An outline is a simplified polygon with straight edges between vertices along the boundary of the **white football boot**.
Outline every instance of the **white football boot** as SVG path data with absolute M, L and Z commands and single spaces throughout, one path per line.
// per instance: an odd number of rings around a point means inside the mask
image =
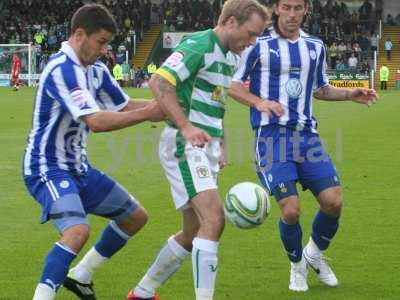
M 290 280 L 289 287 L 290 290 L 300 292 L 306 291 L 308 290 L 307 277 L 308 274 L 307 263 L 303 255 L 302 258 L 300 262 L 295 263 L 291 262 Z
M 303 250 L 303 255 L 306 260 L 307 264 L 315 271 L 320 281 L 327 286 L 334 287 L 338 285 L 338 281 L 334 273 L 328 264 L 327 259 L 322 253 L 314 242 L 311 237 L 307 245 Z

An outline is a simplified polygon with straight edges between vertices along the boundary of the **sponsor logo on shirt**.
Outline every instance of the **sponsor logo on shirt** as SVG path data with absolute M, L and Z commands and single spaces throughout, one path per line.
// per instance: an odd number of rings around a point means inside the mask
M 79 109 L 83 110 L 84 109 L 91 109 L 90 105 L 87 102 L 87 100 L 85 96 L 85 92 L 79 87 L 75 87 L 77 88 L 72 89 L 70 93 L 70 95 L 73 105 L 74 105 L 80 108 Z
M 168 67 L 174 68 L 180 64 L 183 61 L 184 55 L 185 54 L 179 51 L 175 51 L 177 52 L 172 53 L 165 62 L 165 65 Z
M 288 80 L 285 85 L 286 91 L 290 97 L 294 98 L 298 98 L 301 94 L 303 90 L 302 84 L 301 83 L 299 79 L 295 78 L 292 78 Z

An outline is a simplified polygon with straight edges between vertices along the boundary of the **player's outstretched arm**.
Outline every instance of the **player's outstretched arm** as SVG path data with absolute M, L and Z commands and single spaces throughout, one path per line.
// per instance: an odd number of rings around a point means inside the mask
M 202 146 L 212 138 L 204 131 L 199 128 L 193 126 L 184 114 L 182 109 L 179 104 L 175 86 L 158 74 L 154 74 L 151 78 L 149 82 L 149 86 L 154 95 L 157 102 L 159 103 L 162 110 L 165 114 L 180 130 L 185 139 L 194 145 Z
M 375 103 L 378 99 L 378 95 L 374 89 L 360 88 L 351 89 L 337 88 L 330 85 L 326 85 L 315 92 L 314 95 L 315 99 L 330 101 L 351 101 L 369 106 Z
M 256 108 L 258 111 L 267 113 L 269 117 L 273 114 L 279 117 L 284 114 L 284 108 L 280 103 L 273 101 L 268 100 L 264 100 L 249 92 L 242 82 L 233 81 L 230 88 L 228 92 L 231 97 L 238 102 L 248 106 Z
M 148 120 L 149 121 L 157 122 L 163 119 L 165 115 L 156 101 L 151 101 L 145 106 L 141 108 L 135 110 L 118 112 L 114 112 L 102 111 L 98 112 L 88 115 L 81 117 L 84 121 L 93 132 L 104 132 L 116 130 L 128 127 Z

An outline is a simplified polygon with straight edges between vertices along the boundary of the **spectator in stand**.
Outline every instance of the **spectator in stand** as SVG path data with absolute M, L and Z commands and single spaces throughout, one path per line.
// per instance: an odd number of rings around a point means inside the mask
M 386 52 L 388 62 L 389 61 L 391 60 L 391 53 L 393 48 L 393 44 L 390 37 L 385 41 L 384 47 Z
M 390 26 L 394 26 L 395 24 L 395 23 L 391 14 L 388 14 L 386 18 L 386 24 Z
M 362 74 L 369 75 L 370 71 L 370 67 L 369 63 L 365 60 L 364 60 L 361 65 L 360 69 L 360 73 Z
M 341 56 L 339 55 L 337 60 L 336 63 L 336 68 L 335 68 L 338 73 L 340 73 L 346 71 L 346 66 Z
M 347 50 L 347 48 L 345 44 L 344 41 L 341 41 L 338 46 L 338 52 L 343 58 L 346 54 Z
M 123 87 L 123 73 L 122 66 L 120 64 L 116 63 L 113 68 L 113 73 L 112 71 L 115 80 L 116 80 L 121 87 Z
M 122 67 L 123 81 L 123 86 L 125 87 L 129 86 L 130 73 L 130 69 L 129 64 L 125 61 L 124 61 L 121 66 Z
M 329 48 L 330 66 L 331 69 L 334 69 L 336 64 L 337 54 L 338 56 L 338 50 L 336 42 L 333 42 Z
M 352 52 L 350 58 L 348 60 L 348 67 L 349 71 L 355 73 L 357 70 L 358 59 L 357 58 L 354 53 L 355 52 Z
M 398 27 L 400 24 L 400 13 L 396 15 L 398 16 L 395 17 L 395 23 Z
M 389 79 L 389 70 L 387 66 L 386 65 L 382 65 L 380 69 L 380 74 L 381 90 L 387 90 L 387 83 Z
M 355 55 L 355 57 L 359 60 L 357 61 L 361 61 L 361 54 L 362 50 L 360 46 L 356 41 L 354 44 L 353 42 L 352 50 Z
M 360 21 L 364 23 L 367 22 L 372 11 L 372 4 L 368 1 L 370 0 L 364 0 L 363 4 L 360 7 L 358 11 L 359 11 Z

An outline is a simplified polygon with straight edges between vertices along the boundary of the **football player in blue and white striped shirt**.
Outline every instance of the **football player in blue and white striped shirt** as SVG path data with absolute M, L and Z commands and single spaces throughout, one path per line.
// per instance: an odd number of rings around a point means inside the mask
M 143 207 L 119 184 L 111 178 L 91 166 L 87 159 L 85 148 L 88 133 L 110 131 L 130 126 L 146 120 L 157 121 L 163 119 L 163 113 L 156 102 L 132 101 L 122 90 L 110 74 L 105 65 L 97 61 L 98 57 L 106 51 L 106 47 L 117 30 L 117 26 L 113 17 L 104 6 L 93 4 L 83 6 L 75 12 L 71 22 L 71 36 L 68 41 L 63 43 L 61 50 L 52 57 L 41 76 L 34 105 L 32 129 L 29 136 L 24 158 L 23 174 L 26 186 L 30 193 L 42 206 L 42 223 L 51 220 L 61 235 L 60 239 L 48 253 L 40 281 L 36 289 L 33 299 L 38 300 L 54 299 L 57 291 L 62 284 L 83 299 L 96 299 L 92 287 L 91 277 L 94 271 L 124 246 L 131 237 L 144 226 L 147 220 L 147 214 Z M 88 213 L 109 218 L 111 221 L 94 247 L 92 247 L 79 264 L 71 270 L 70 275 L 66 278 L 70 265 L 89 237 Z
M 274 24 L 257 41 L 256 45 L 247 48 L 242 54 L 240 65 L 235 75 L 230 94 L 239 101 L 251 107 L 250 117 L 252 126 L 255 132 L 255 152 L 258 174 L 262 183 L 276 198 L 281 210 L 279 226 L 281 238 L 291 263 L 291 271 L 289 289 L 296 291 L 304 291 L 308 290 L 307 279 L 307 263 L 316 271 L 320 280 L 329 286 L 336 286 L 338 282 L 335 275 L 324 259 L 322 251 L 327 249 L 338 228 L 338 222 L 342 205 L 342 194 L 337 173 L 331 160 L 323 148 L 317 130 L 317 122 L 313 114 L 312 97 L 323 100 L 334 101 L 346 100 L 368 105 L 374 103 L 377 98 L 376 92 L 371 89 L 358 88 L 354 89 L 339 89 L 329 85 L 326 73 L 326 52 L 323 42 L 301 30 L 301 26 L 308 9 L 308 0 L 276 0 L 274 6 Z M 320 209 L 314 219 L 310 241 L 303 251 L 302 244 L 302 232 L 299 223 L 300 208 L 296 182 L 312 192 L 320 204 Z M 244 82 L 250 79 L 250 92 L 245 88 Z

